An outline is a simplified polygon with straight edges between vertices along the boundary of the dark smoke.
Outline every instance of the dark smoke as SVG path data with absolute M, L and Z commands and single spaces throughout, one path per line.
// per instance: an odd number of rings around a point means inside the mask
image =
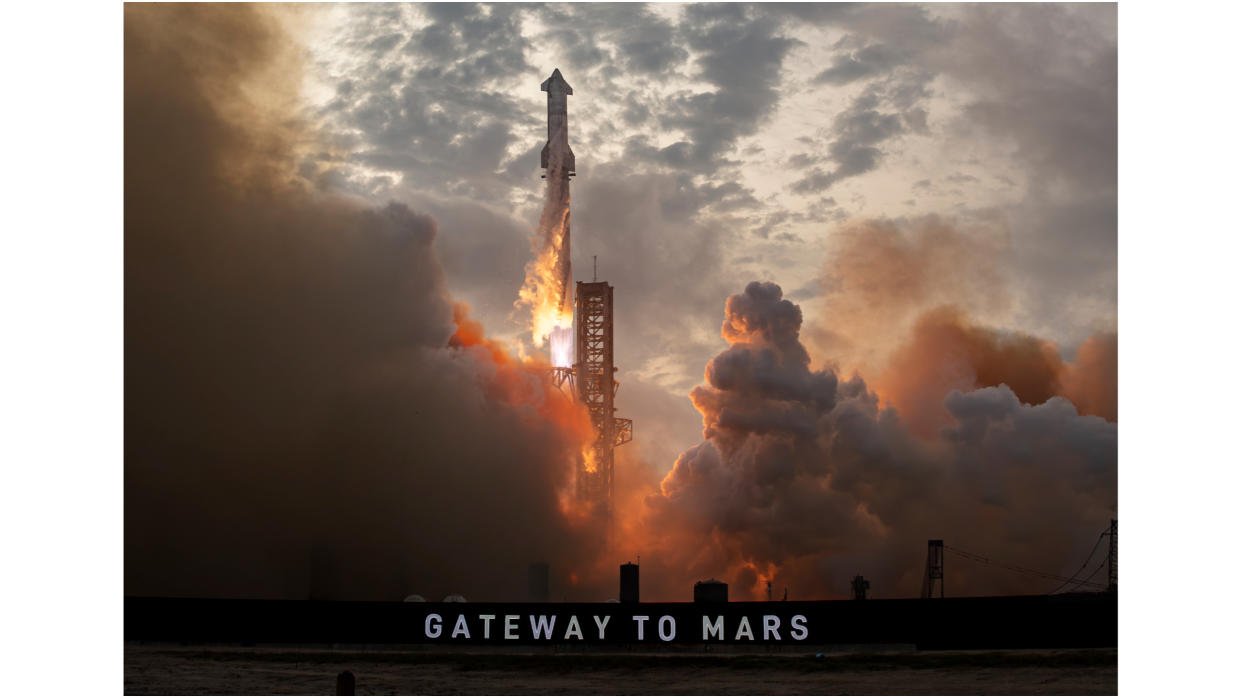
M 397 203 L 378 209 L 312 193 L 291 172 L 295 149 L 314 139 L 283 110 L 280 85 L 298 85 L 297 53 L 266 6 L 125 6 L 125 589 L 127 595 L 197 595 L 304 598 L 399 599 L 414 591 L 432 599 L 457 591 L 472 599 L 512 599 L 524 591 L 526 567 L 531 561 L 550 560 L 554 577 L 563 578 L 587 546 L 561 517 L 557 497 L 579 445 L 536 376 L 503 366 L 502 357 L 485 346 L 449 346 L 457 324 L 433 248 L 436 222 Z
M 692 397 L 703 416 L 705 441 L 681 455 L 656 496 L 649 498 L 649 527 L 663 536 L 662 557 L 700 577 L 725 574 L 741 598 L 759 598 L 765 579 L 801 598 L 846 594 L 848 580 L 857 573 L 871 578 L 876 596 L 912 596 L 918 593 L 926 539 L 942 538 L 959 548 L 1055 573 L 1069 574 L 1116 509 L 1116 425 L 1097 417 L 1079 415 L 1070 401 L 1053 396 L 1037 406 L 1023 403 L 1008 386 L 949 392 L 942 400 L 951 422 L 932 444 L 912 436 L 894 409 L 884 409 L 859 376 L 844 382 L 831 370 L 813 371 L 799 335 L 803 315 L 775 284 L 755 282 L 727 301 L 722 334 L 731 346 L 712 359 Z M 1046 582 L 956 559 L 948 562 L 947 582 L 952 595 L 1048 592 Z

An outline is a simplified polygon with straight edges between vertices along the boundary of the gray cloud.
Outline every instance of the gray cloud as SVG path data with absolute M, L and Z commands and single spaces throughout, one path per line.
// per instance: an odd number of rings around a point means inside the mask
M 1064 345 L 1075 345 L 1092 332 L 1094 323 L 1115 321 L 1116 287 L 1117 76 L 1117 7 L 1109 5 L 936 6 L 942 17 L 932 17 L 927 7 L 861 4 L 838 8 L 799 6 L 779 8 L 801 19 L 838 27 L 854 37 L 846 49 L 857 50 L 869 45 L 900 46 L 914 70 L 899 85 L 890 82 L 905 70 L 897 64 L 877 80 L 888 81 L 885 96 L 911 132 L 926 129 L 928 114 L 917 113 L 930 79 L 938 77 L 963 105 L 959 112 L 938 115 L 948 123 L 942 138 L 967 144 L 983 142 L 1013 144 L 1012 161 L 1025 177 L 1025 200 L 1007 210 L 1013 231 L 1015 272 L 1027 307 L 1018 322 L 1058 337 Z M 804 191 L 828 187 L 839 181 L 834 170 L 813 170 L 799 185 Z M 871 163 L 866 148 L 880 145 L 864 143 L 855 154 L 855 165 Z M 1057 260 L 1074 262 L 1058 268 Z
M 338 78 L 335 97 L 320 113 L 328 127 L 354 136 L 348 163 L 398 173 L 406 186 L 491 200 L 507 194 L 515 179 L 505 155 L 516 137 L 512 128 L 522 111 L 513 100 L 492 87 L 532 69 L 525 61 L 525 46 L 519 32 L 520 7 L 438 3 L 420 7 L 431 23 L 416 29 L 399 6 L 359 6 L 345 32 L 342 43 L 366 58 L 355 70 Z M 395 37 L 405 37 L 397 49 Z M 376 32 L 383 34 L 380 42 L 373 38 Z
M 880 112 L 880 96 L 874 91 L 869 90 L 854 100 L 848 108 L 837 115 L 834 121 L 832 132 L 836 135 L 828 148 L 828 154 L 837 166 L 830 171 L 816 167 L 793 185 L 794 191 L 809 193 L 825 190 L 841 180 L 870 172 L 879 166 L 883 153 L 879 146 L 890 139 L 905 132 L 906 128 L 899 114 Z
M 871 78 L 906 62 L 899 51 L 883 45 L 873 44 L 856 51 L 838 55 L 835 59 L 831 67 L 818 74 L 815 78 L 815 82 L 836 85 L 844 85 L 863 78 Z
M 694 171 L 707 173 L 726 163 L 725 157 L 741 136 L 752 134 L 775 107 L 779 99 L 779 71 L 785 56 L 798 42 L 781 34 L 779 22 L 757 9 L 735 4 L 687 6 L 680 30 L 688 44 L 697 54 L 698 77 L 714 86 L 717 90 L 680 97 L 675 102 L 677 109 L 660 119 L 665 127 L 684 131 L 690 138 L 679 164 Z
M 572 35 L 572 41 L 562 44 L 576 64 L 572 67 L 577 74 L 592 69 L 605 60 L 616 61 L 619 65 L 606 67 L 617 70 L 611 78 L 633 73 L 643 80 L 676 69 L 690 56 L 681 45 L 675 27 L 641 4 L 598 3 L 589 5 L 571 4 L 552 4 L 537 6 L 533 9 L 545 24 L 556 27 L 548 36 L 561 42 Z

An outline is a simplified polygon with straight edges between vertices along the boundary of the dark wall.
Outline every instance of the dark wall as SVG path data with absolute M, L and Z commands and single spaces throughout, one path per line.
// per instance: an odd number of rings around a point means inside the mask
M 719 604 L 666 603 L 650 604 L 480 604 L 125 598 L 125 639 L 130 641 L 316 643 L 469 644 L 638 644 L 653 646 L 682 643 L 704 644 L 704 620 L 713 627 L 710 642 L 759 646 L 769 643 L 810 645 L 872 643 L 912 643 L 921 648 L 987 648 L 1114 647 L 1117 641 L 1117 602 L 1115 594 L 1080 594 L 1051 596 L 799 602 L 746 602 Z M 607 619 L 601 639 L 596 619 Z M 637 616 L 645 616 L 641 641 Z M 542 622 L 540 637 L 536 637 L 532 626 Z M 571 619 L 576 620 L 581 639 L 574 634 Z M 505 638 L 506 615 L 510 630 L 514 638 Z

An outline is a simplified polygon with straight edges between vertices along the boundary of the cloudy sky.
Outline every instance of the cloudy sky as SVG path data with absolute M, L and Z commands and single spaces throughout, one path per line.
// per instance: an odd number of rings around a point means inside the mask
M 491 334 L 519 341 L 526 319 L 512 310 L 542 198 L 538 153 L 545 141 L 546 96 L 538 86 L 557 67 L 576 91 L 569 101 L 570 137 L 578 162 L 572 202 L 575 279 L 590 279 L 592 256 L 599 256 L 600 277 L 615 284 L 622 411 L 639 396 L 677 397 L 661 404 L 691 430 L 700 420 L 683 396 L 702 379 L 704 361 L 721 348 L 719 321 L 724 298 L 752 280 L 774 281 L 807 312 L 810 331 L 832 318 L 833 256 L 839 232 L 861 221 L 881 221 L 909 232 L 936 221 L 990 253 L 957 275 L 994 275 L 1002 284 L 945 297 L 986 327 L 1030 333 L 1055 343 L 1066 360 L 1093 333 L 1116 330 L 1117 38 L 1113 5 L 941 5 L 431 4 L 427 5 L 344 5 L 303 9 L 298 27 L 310 59 L 301 88 L 305 116 L 330 135 L 331 150 L 305 153 L 298 172 L 324 189 L 350 192 L 380 204 L 394 199 L 431 214 L 440 224 L 436 244 L 454 296 L 470 303 Z M 817 361 L 841 363 L 844 357 L 811 348 Z M 904 318 L 892 318 L 892 335 L 904 331 Z M 843 368 L 877 369 L 861 360 Z
M 645 590 L 658 599 L 684 599 L 689 581 L 714 577 L 735 584 L 737 600 L 763 596 L 767 582 L 803 598 L 841 597 L 854 574 L 873 575 L 876 596 L 908 596 L 919 588 L 926 538 L 1071 578 L 1117 509 L 1116 27 L 1113 6 L 538 5 L 150 5 L 125 6 L 125 561 L 127 594 L 399 599 L 411 592 L 509 599 L 530 561 L 547 560 L 564 598 L 597 600 L 613 593 L 617 562 L 642 555 Z M 634 442 L 619 448 L 611 517 L 572 496 L 575 468 L 592 436 L 585 411 L 548 380 L 526 308 L 515 308 L 546 196 L 538 159 L 546 138 L 546 97 L 538 86 L 557 67 L 572 86 L 568 127 L 578 169 L 571 195 L 574 276 L 613 283 L 619 416 L 634 419 Z M 1046 580 L 975 566 L 954 566 L 948 582 L 962 594 L 1047 593 Z

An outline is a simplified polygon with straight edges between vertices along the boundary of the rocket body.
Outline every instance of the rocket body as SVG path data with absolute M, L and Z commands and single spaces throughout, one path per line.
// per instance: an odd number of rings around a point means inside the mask
M 573 95 L 573 89 L 564 79 L 558 69 L 554 69 L 553 74 L 541 84 L 541 90 L 547 92 L 547 108 L 548 132 L 547 141 L 541 153 L 541 167 L 546 170 L 545 176 L 569 178 L 575 174 L 575 158 L 568 141 L 567 95 Z
M 557 68 L 541 85 L 541 90 L 548 93 L 548 139 L 541 153 L 541 167 L 545 169 L 546 187 L 545 202 L 540 227 L 545 243 L 554 253 L 553 273 L 558 315 L 565 320 L 562 327 L 563 337 L 553 333 L 554 342 L 572 344 L 571 324 L 573 301 L 571 285 L 570 178 L 575 174 L 574 155 L 568 144 L 567 97 L 574 93 Z

